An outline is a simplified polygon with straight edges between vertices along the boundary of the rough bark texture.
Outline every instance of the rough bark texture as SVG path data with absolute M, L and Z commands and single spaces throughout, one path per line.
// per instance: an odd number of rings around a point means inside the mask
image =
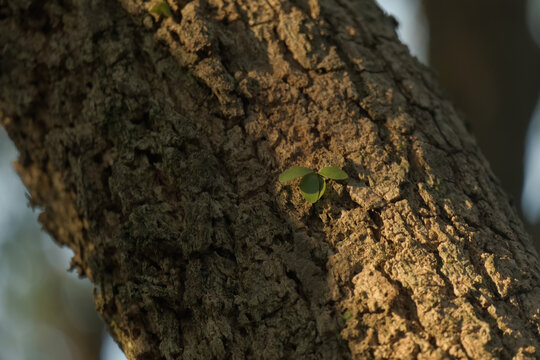
M 174 16 L 162 19 L 149 13 L 155 2 L 94 0 L 0 1 L 0 42 L 2 46 L 0 93 L 3 124 L 21 152 L 17 168 L 31 194 L 31 203 L 44 208 L 39 220 L 58 242 L 74 249 L 73 267 L 96 283 L 96 306 L 130 359 L 348 359 L 446 359 L 531 359 L 540 356 L 540 288 L 538 258 L 507 198 L 452 106 L 442 97 L 428 70 L 418 63 L 396 39 L 393 23 L 369 0 L 308 1 L 219 0 L 169 1 Z M 351 177 L 345 184 L 331 183 L 325 196 L 313 206 L 304 202 L 296 188 L 278 184 L 277 174 L 291 165 L 343 167 Z

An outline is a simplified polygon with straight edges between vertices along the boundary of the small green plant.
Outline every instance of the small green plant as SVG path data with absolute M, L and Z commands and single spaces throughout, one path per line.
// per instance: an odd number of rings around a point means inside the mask
M 317 202 L 323 195 L 326 189 L 326 179 L 340 180 L 344 180 L 348 178 L 348 176 L 343 170 L 333 167 L 325 167 L 319 170 L 317 173 L 308 168 L 296 166 L 288 169 L 279 175 L 279 182 L 286 183 L 297 178 L 302 177 L 299 186 L 302 195 L 306 201 L 313 203 Z
M 155 5 L 149 11 L 159 16 L 167 17 L 171 17 L 172 16 L 172 12 L 168 4 L 165 0 L 161 0 Z
M 342 314 L 344 320 L 346 321 L 352 318 L 353 316 L 353 314 L 348 310 L 346 310 L 343 314 L 343 316 Z

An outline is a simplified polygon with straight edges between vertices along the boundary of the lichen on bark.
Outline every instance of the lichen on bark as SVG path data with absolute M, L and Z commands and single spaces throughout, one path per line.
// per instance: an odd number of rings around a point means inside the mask
M 30 1 L 15 3 L 0 2 L 0 39 L 5 55 L 0 61 L 0 101 L 3 123 L 21 153 L 17 168 L 32 196 L 31 203 L 44 208 L 40 221 L 59 243 L 74 249 L 73 267 L 95 283 L 96 307 L 130 359 L 359 358 L 387 359 L 500 358 L 530 359 L 538 357 L 540 328 L 539 262 L 521 223 L 462 121 L 438 88 L 429 69 L 419 63 L 396 38 L 393 20 L 385 16 L 371 0 L 305 1 L 198 0 L 169 2 L 172 17 L 157 16 L 150 11 L 154 3 L 137 0 L 114 1 Z M 312 206 L 277 181 L 278 174 L 291 165 L 319 168 L 330 165 L 345 169 L 351 179 L 343 184 L 329 183 L 326 196 Z

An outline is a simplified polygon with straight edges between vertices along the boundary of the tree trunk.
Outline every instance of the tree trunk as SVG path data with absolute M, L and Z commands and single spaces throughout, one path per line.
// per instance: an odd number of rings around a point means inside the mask
M 152 13 L 155 2 L 94 0 L 0 1 L 0 42 L 2 46 L 0 93 L 3 124 L 21 152 L 17 168 L 31 195 L 30 204 L 44 208 L 39 220 L 58 242 L 74 249 L 73 267 L 96 283 L 95 305 L 129 359 L 368 359 L 511 359 L 540 357 L 540 287 L 538 258 L 513 208 L 452 106 L 443 98 L 429 70 L 413 59 L 395 37 L 394 24 L 369 0 L 306 1 L 218 0 L 170 1 L 171 16 Z M 296 187 L 283 186 L 276 180 L 279 173 L 293 164 L 317 169 L 327 165 L 343 168 L 351 177 L 343 183 L 331 181 L 323 198 L 313 205 L 305 202 Z

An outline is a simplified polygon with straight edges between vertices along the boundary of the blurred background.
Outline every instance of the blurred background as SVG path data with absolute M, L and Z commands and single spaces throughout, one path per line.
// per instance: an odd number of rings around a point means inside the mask
M 378 0 L 379 4 L 400 23 L 398 31 L 400 37 L 418 59 L 434 68 L 442 85 L 464 118 L 505 189 L 512 195 L 516 207 L 521 213 L 538 249 L 540 244 L 540 0 L 458 0 L 448 1 L 394 0 Z M 16 149 L 0 127 L 0 360 L 97 360 L 120 360 L 126 358 L 108 335 L 93 306 L 92 286 L 87 279 L 80 279 L 73 273 L 67 271 L 72 253 L 67 248 L 60 248 L 41 230 L 37 220 L 39 209 L 33 211 L 27 205 L 25 189 L 10 164 L 17 158 Z

